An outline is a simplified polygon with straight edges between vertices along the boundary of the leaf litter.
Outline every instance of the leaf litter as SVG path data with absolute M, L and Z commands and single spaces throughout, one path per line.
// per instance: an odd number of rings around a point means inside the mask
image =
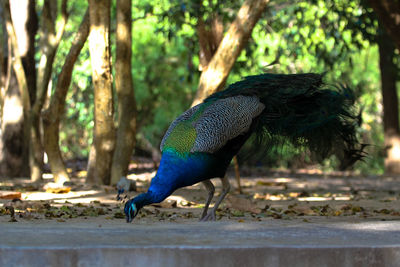
M 232 190 L 217 211 L 217 220 L 234 220 L 238 222 L 272 220 L 296 220 L 307 222 L 323 219 L 330 220 L 335 219 L 344 220 L 354 218 L 363 219 L 386 220 L 400 219 L 400 179 L 393 178 L 389 179 L 381 178 L 369 179 L 365 178 L 331 177 L 325 177 L 286 175 L 291 179 L 268 177 L 246 178 L 242 179 L 244 185 L 244 193 L 238 194 Z M 119 220 L 126 219 L 123 210 L 124 202 L 115 201 L 116 190 L 111 187 L 97 187 L 91 188 L 87 185 L 81 185 L 62 190 L 53 190 L 48 194 L 66 195 L 77 191 L 83 188 L 97 190 L 102 197 L 88 202 L 72 201 L 67 199 L 62 203 L 53 199 L 45 200 L 13 199 L 0 199 L 0 222 L 11 222 L 53 220 L 62 223 L 71 220 L 85 220 L 89 218 L 98 218 L 98 220 Z M 174 222 L 197 221 L 203 209 L 206 195 L 204 188 L 199 184 L 176 191 L 172 197 L 161 203 L 144 207 L 140 212 L 135 220 L 144 222 L 153 221 L 170 221 Z M 12 191 L 26 193 L 40 191 L 39 186 L 27 184 L 0 183 L 0 191 Z M 138 188 L 139 192 L 145 192 L 148 181 L 138 181 Z M 138 192 L 131 192 L 125 200 L 137 194 Z M 216 184 L 217 193 L 221 186 Z M 233 189 L 236 182 L 232 179 Z

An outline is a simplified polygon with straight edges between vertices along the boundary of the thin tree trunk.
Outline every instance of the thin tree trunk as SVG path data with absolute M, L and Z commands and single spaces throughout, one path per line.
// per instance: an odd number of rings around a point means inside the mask
M 29 176 L 29 171 L 33 169 L 29 167 L 30 122 L 30 109 L 32 101 L 32 96 L 34 96 L 36 89 L 36 77 L 34 55 L 35 51 L 34 46 L 34 39 L 37 29 L 37 18 L 35 10 L 35 0 L 22 0 L 20 1 L 2 1 L 4 19 L 8 35 L 11 42 L 8 46 L 9 55 L 14 54 L 14 59 L 12 64 L 18 83 L 20 94 L 10 93 L 14 97 L 21 97 L 24 109 L 24 119 L 13 123 L 23 125 L 23 139 L 22 148 L 13 148 L 12 151 L 4 151 L 11 148 L 7 144 L 3 144 L 2 149 L 3 156 L 1 160 L 3 164 L 8 165 L 12 163 L 18 162 L 16 153 L 20 153 L 19 157 L 21 158 L 23 168 L 19 168 L 20 172 L 20 176 Z M 22 127 L 9 127 L 7 117 L 3 122 L 2 128 L 6 131 L 2 132 L 2 140 L 3 142 L 10 138 L 15 140 L 9 144 L 19 144 L 20 134 L 15 129 Z M 9 83 L 12 74 L 9 70 L 6 83 L 7 84 L 13 85 L 13 83 Z M 14 114 L 4 114 L 5 117 Z M 8 129 L 12 129 L 10 133 L 7 133 Z M 13 156 L 9 159 L 7 157 L 7 155 Z M 12 22 L 12 16 L 16 18 Z M 11 162 L 7 163 L 8 159 Z M 33 173 L 31 171 L 31 178 Z
M 376 14 L 379 21 L 384 27 L 386 31 L 397 47 L 400 51 L 400 1 L 386 0 L 369 0 L 368 3 L 373 9 Z
M 3 31 L 0 42 L 0 72 L 1 100 L 1 126 L 0 149 L 0 177 L 6 177 L 10 178 L 15 177 L 28 176 L 30 171 L 24 173 L 24 159 L 23 154 L 24 150 L 23 146 L 24 142 L 24 122 L 22 101 L 18 85 L 15 74 L 12 68 L 12 49 L 11 40 L 7 34 L 3 10 L 2 6 L 0 6 L 0 12 L 1 26 Z M 4 51 L 8 53 L 8 55 L 4 55 Z
M 116 184 L 122 176 L 126 176 L 127 174 L 130 160 L 136 141 L 135 137 L 136 133 L 136 106 L 131 69 L 132 43 L 131 11 L 132 7 L 131 0 L 117 0 L 117 17 L 116 40 L 116 51 L 115 78 L 116 88 L 118 99 L 118 125 L 116 146 L 113 158 L 111 177 L 111 184 Z
M 90 25 L 89 48 L 91 57 L 92 73 L 92 77 L 94 88 L 94 101 L 95 103 L 94 112 L 95 123 L 94 127 L 93 144 L 94 148 L 91 152 L 95 153 L 90 159 L 93 163 L 88 164 L 96 167 L 88 169 L 87 182 L 100 181 L 104 184 L 110 184 L 112 158 L 115 145 L 115 132 L 113 118 L 113 96 L 112 89 L 111 66 L 110 41 L 109 37 L 110 29 L 110 10 L 111 0 L 89 0 Z
M 199 40 L 199 62 L 200 60 L 199 69 L 201 71 L 205 71 L 209 64 L 216 51 L 222 40 L 224 31 L 223 23 L 218 15 L 214 15 L 210 22 L 208 22 L 209 26 L 207 29 L 206 24 L 200 16 L 198 19 L 197 28 L 197 32 Z
M 25 72 L 31 105 L 35 102 L 36 92 L 36 71 L 34 55 L 35 57 L 35 36 L 38 30 L 38 20 L 35 7 L 37 1 L 33 0 L 21 0 L 15 1 L 9 0 L 12 21 L 15 32 L 20 55 Z
M 27 174 L 21 171 L 27 166 L 25 165 L 22 157 L 24 141 L 24 115 L 23 107 L 18 85 L 14 71 L 10 69 L 8 85 L 9 84 L 4 97 L 3 107 L 4 111 L 1 118 L 1 122 L 0 159 L 0 177 L 20 177 L 25 175 L 29 175 L 29 171 Z
M 23 0 L 21 1 L 9 1 L 10 5 L 11 18 L 16 17 L 12 21 L 17 39 L 18 49 L 21 58 L 26 80 L 27 89 L 29 93 L 30 104 L 32 106 L 36 99 L 35 95 L 37 90 L 36 83 L 36 72 L 34 54 L 35 56 L 35 36 L 38 29 L 38 21 L 35 8 L 36 2 L 35 0 Z M 36 134 L 33 126 L 34 117 L 31 109 L 28 115 L 29 121 L 25 120 L 24 123 L 24 132 L 31 135 L 25 141 L 22 153 L 23 162 L 28 166 L 29 164 L 30 176 L 32 181 L 36 181 L 42 179 L 43 159 L 43 155 L 40 143 L 36 143 L 34 140 Z M 39 150 L 35 149 L 39 146 Z M 27 175 L 29 172 L 25 171 Z
M 61 184 L 69 179 L 61 154 L 59 146 L 59 131 L 61 118 L 64 114 L 66 97 L 71 80 L 72 73 L 74 65 L 89 35 L 89 13 L 87 10 L 73 41 L 69 52 L 65 59 L 65 62 L 59 75 L 55 90 L 51 98 L 49 106 L 47 110 L 43 112 L 44 137 L 46 141 L 44 144 L 53 176 L 56 183 Z
M 56 34 L 55 23 L 57 16 L 57 2 L 49 0 L 45 0 L 43 8 L 42 17 L 40 47 L 42 48 L 40 61 L 38 67 L 37 89 L 35 99 L 30 116 L 31 116 L 31 134 L 30 159 L 32 171 L 31 180 L 37 180 L 41 179 L 43 170 L 43 163 L 44 149 L 41 126 L 41 113 L 45 100 L 46 94 L 52 71 L 53 64 L 57 49 L 62 37 L 68 17 L 67 8 L 67 0 L 62 0 L 61 11 L 62 17 L 59 32 Z
M 217 91 L 222 89 L 225 82 L 234 64 L 242 49 L 247 42 L 256 23 L 265 9 L 269 0 L 246 0 L 240 9 L 236 18 L 225 35 L 206 70 L 202 72 L 196 96 L 193 102 L 192 106 L 199 104 L 205 98 L 209 95 Z
M 29 115 L 31 108 L 30 98 L 27 85 L 27 82 L 20 54 L 16 34 L 12 22 L 11 17 L 10 6 L 8 1 L 3 1 L 3 9 L 4 19 L 6 23 L 6 27 L 8 35 L 11 41 L 11 45 L 8 49 L 12 49 L 14 58 L 13 63 L 13 68 L 15 72 L 22 101 L 24 122 L 24 139 L 23 147 L 25 148 L 29 147 L 30 133 L 30 122 Z
M 215 17 L 211 26 L 211 30 L 207 30 L 202 19 L 199 17 L 197 28 L 199 38 L 200 52 L 200 67 L 202 71 L 200 78 L 199 86 L 194 100 L 192 106 L 199 104 L 208 96 L 224 88 L 227 78 L 235 62 L 241 51 L 247 42 L 256 23 L 265 9 L 269 0 L 246 0 L 243 4 L 239 11 L 237 16 L 225 36 L 221 41 L 223 31 L 223 27 L 218 17 Z M 238 184 L 238 192 L 242 193 L 240 182 L 239 164 L 236 155 L 233 160 L 236 179 Z
M 385 34 L 381 34 L 378 40 L 380 59 L 381 83 L 382 88 L 383 108 L 384 112 L 383 116 L 385 145 L 387 153 L 385 160 L 385 172 L 389 174 L 400 174 L 400 134 L 399 119 L 398 98 L 396 86 L 397 76 L 397 67 L 393 61 L 395 54 L 395 47 L 391 39 Z

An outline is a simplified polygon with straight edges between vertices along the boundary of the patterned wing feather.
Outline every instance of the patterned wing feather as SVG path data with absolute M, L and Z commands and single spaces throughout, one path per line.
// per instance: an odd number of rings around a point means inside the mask
M 183 123 L 186 121 L 190 120 L 192 117 L 200 107 L 201 103 L 200 105 L 195 106 L 187 110 L 183 113 L 177 118 L 172 122 L 164 136 L 161 142 L 160 147 L 160 151 L 163 151 L 165 144 L 168 139 L 168 138 L 176 127 L 177 126 L 181 123 Z
M 195 142 L 191 152 L 204 152 L 213 153 L 221 148 L 230 140 L 248 131 L 253 119 L 259 115 L 265 107 L 256 96 L 240 96 L 230 97 L 218 100 L 214 102 L 205 109 L 200 118 L 193 123 L 197 134 Z
M 161 151 L 168 147 L 173 148 L 179 152 L 205 152 L 212 153 L 223 147 L 228 141 L 248 131 L 253 119 L 259 115 L 265 107 L 256 96 L 240 96 L 229 97 L 210 102 L 200 104 L 186 111 L 172 123 L 164 136 L 160 146 Z

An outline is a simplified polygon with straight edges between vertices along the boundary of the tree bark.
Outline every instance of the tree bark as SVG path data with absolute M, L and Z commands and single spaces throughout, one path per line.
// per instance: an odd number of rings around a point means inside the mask
M 386 30 L 386 31 L 390 37 L 394 42 L 397 48 L 400 50 L 400 1 L 386 0 L 369 0 L 368 2 L 373 9 L 377 15 L 379 21 Z
M 14 1 L 2 1 L 3 9 L 3 14 L 7 32 L 10 41 L 8 46 L 9 54 L 8 59 L 14 70 L 14 73 L 8 68 L 5 86 L 11 92 L 5 92 L 6 96 L 5 101 L 12 101 L 13 105 L 6 104 L 8 111 L 3 113 L 2 128 L 2 142 L 6 142 L 1 145 L 2 156 L 0 165 L 9 166 L 1 170 L 8 170 L 13 166 L 20 172 L 13 170 L 9 173 L 3 171 L 3 175 L 12 176 L 27 176 L 30 174 L 29 161 L 29 156 L 30 124 L 28 119 L 30 114 L 31 100 L 36 90 L 36 77 L 34 55 L 35 51 L 34 46 L 34 39 L 37 29 L 37 19 L 34 0 L 22 0 L 17 3 Z M 23 117 L 17 121 L 18 111 L 13 114 L 12 110 L 16 111 L 18 102 L 24 106 Z M 16 166 L 17 162 L 22 162 L 21 167 Z M 21 139 L 21 130 L 22 132 L 22 146 L 19 140 Z M 15 74 L 17 83 L 13 82 Z M 11 55 L 14 55 L 14 60 L 11 60 Z M 11 86 L 17 86 L 17 88 L 11 88 Z M 20 101 L 15 98 L 22 98 Z M 10 123 L 11 116 L 12 126 Z M 19 89 L 19 93 L 15 92 Z M 14 21 L 11 20 L 14 16 Z
M 216 52 L 206 70 L 202 72 L 196 96 L 193 102 L 192 106 L 199 104 L 205 98 L 209 95 L 217 91 L 222 89 L 225 82 L 234 64 L 242 49 L 247 42 L 256 23 L 265 9 L 269 0 L 246 0 L 240 9 L 236 18 L 231 25 L 221 42 Z
M 32 108 L 30 116 L 31 124 L 30 160 L 30 165 L 32 169 L 31 180 L 37 180 L 41 179 L 43 170 L 44 147 L 43 142 L 41 126 L 41 112 L 45 101 L 48 85 L 51 77 L 53 65 L 57 49 L 62 37 L 68 17 L 66 0 L 62 0 L 61 11 L 62 18 L 58 34 L 56 31 L 55 24 L 57 17 L 57 1 L 46 0 L 43 5 L 41 31 L 40 46 L 41 50 L 41 56 L 38 67 L 37 76 L 36 96 Z
M 390 174 L 400 174 L 400 134 L 399 119 L 398 98 L 396 86 L 397 76 L 397 67 L 393 60 L 395 56 L 395 47 L 392 41 L 386 33 L 382 33 L 379 37 L 378 41 L 380 60 L 381 81 L 383 105 L 383 111 L 384 133 L 385 145 L 387 154 L 385 160 L 385 173 Z
M 224 31 L 223 23 L 222 22 L 218 15 L 214 15 L 214 17 L 207 23 L 210 27 L 206 27 L 206 22 L 205 24 L 201 17 L 198 18 L 197 28 L 197 32 L 199 40 L 199 62 L 200 60 L 199 69 L 200 71 L 204 71 L 207 69 L 208 65 L 215 53 L 222 40 Z
M 61 118 L 64 114 L 66 97 L 71 80 L 73 68 L 76 61 L 89 35 L 89 12 L 86 11 L 85 15 L 77 32 L 67 56 L 66 56 L 64 65 L 59 75 L 55 90 L 50 100 L 49 108 L 43 112 L 44 135 L 46 142 L 44 142 L 45 150 L 46 151 L 53 176 L 56 183 L 61 184 L 69 180 L 69 177 L 62 158 L 59 146 L 59 131 Z
M 36 100 L 33 109 L 33 113 L 39 114 L 44 104 L 47 90 L 51 76 L 55 55 L 60 42 L 63 35 L 68 18 L 67 5 L 67 1 L 63 0 L 61 6 L 61 21 L 58 32 L 56 30 L 55 23 L 57 19 L 57 1 L 47 0 L 44 3 L 42 14 L 41 34 L 40 41 L 41 55 L 38 67 L 38 76 Z
M 38 29 L 38 20 L 35 7 L 36 1 L 34 0 L 24 0 L 20 1 L 9 1 L 12 23 L 15 31 L 19 54 L 21 58 L 25 76 L 27 89 L 29 93 L 30 105 L 32 106 L 36 99 L 35 95 L 37 91 L 36 82 L 36 72 L 34 54 L 35 56 L 35 36 Z M 24 120 L 24 133 L 30 135 L 30 138 L 26 137 L 22 153 L 23 162 L 29 167 L 29 172 L 25 171 L 26 174 L 30 173 L 31 180 L 36 181 L 42 179 L 43 157 L 37 159 L 37 155 L 43 155 L 37 153 L 35 149 L 37 143 L 31 139 L 35 136 L 32 120 L 33 118 L 31 109 L 27 115 L 27 120 Z
M 115 82 L 118 101 L 118 127 L 115 151 L 113 157 L 111 177 L 111 184 L 116 184 L 122 176 L 126 176 L 128 171 L 129 164 L 134 146 L 136 142 L 136 104 L 133 85 L 133 80 L 131 71 L 132 43 L 132 30 L 131 13 L 132 5 L 130 0 L 117 0 L 117 17 L 116 40 Z
M 1 123 L 0 160 L 0 177 L 20 177 L 29 175 L 29 170 L 24 172 L 23 170 L 26 169 L 26 164 L 24 167 L 24 160 L 23 156 L 24 148 L 24 115 L 23 107 L 18 85 L 15 74 L 12 69 L 10 69 L 8 86 L 4 98 L 3 107 L 4 111 L 1 118 L 2 125 Z
M 91 57 L 92 73 L 92 77 L 94 88 L 94 103 L 95 101 L 94 114 L 95 122 L 93 140 L 94 151 L 95 155 L 89 159 L 95 163 L 89 163 L 89 166 L 94 166 L 94 168 L 88 168 L 87 182 L 97 182 L 101 181 L 104 184 L 110 184 L 112 158 L 115 145 L 115 132 L 113 118 L 113 96 L 112 89 L 111 66 L 110 41 L 109 37 L 110 29 L 110 10 L 111 0 L 89 0 L 90 26 L 89 45 L 89 49 Z
M 25 72 L 31 105 L 34 103 L 36 94 L 36 71 L 34 55 L 35 55 L 35 38 L 38 28 L 38 20 L 35 7 L 37 1 L 33 0 L 23 0 L 13 1 L 9 1 L 12 20 L 14 27 L 20 55 Z
M 30 121 L 29 116 L 31 109 L 30 95 L 28 90 L 27 81 L 20 54 L 17 39 L 16 33 L 12 22 L 9 1 L 3 1 L 3 10 L 4 18 L 8 35 L 11 41 L 10 44 L 9 49 L 12 49 L 14 58 L 13 63 L 13 69 L 15 73 L 18 84 L 19 92 L 21 96 L 21 100 L 23 108 L 23 122 L 24 120 L 23 130 L 24 134 L 23 143 L 24 152 L 27 154 L 25 149 L 29 147 L 30 135 Z M 32 174 L 32 168 L 31 170 L 31 176 Z M 24 166 L 29 166 L 28 164 Z M 3 127 L 7 127 L 6 125 Z
M 0 155 L 0 177 L 7 177 L 9 178 L 25 176 L 29 176 L 29 169 L 25 171 L 23 158 L 24 146 L 24 132 L 23 125 L 24 127 L 23 107 L 18 85 L 14 71 L 12 69 L 12 48 L 11 41 L 6 31 L 4 15 L 2 6 L 0 6 L 0 12 L 1 26 L 3 31 L 0 42 L 0 75 L 1 97 L 1 110 L 0 114 L 1 118 Z M 9 53 L 6 56 L 4 52 Z

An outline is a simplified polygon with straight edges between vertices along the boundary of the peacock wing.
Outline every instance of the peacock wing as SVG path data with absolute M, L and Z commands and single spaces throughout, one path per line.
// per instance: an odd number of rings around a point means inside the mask
M 237 95 L 239 96 L 230 97 L 200 104 L 186 111 L 171 124 L 162 141 L 160 147 L 161 151 L 169 147 L 173 148 L 179 152 L 203 152 L 212 153 L 220 149 L 230 140 L 248 131 L 253 119 L 259 115 L 265 107 L 256 96 L 247 96 Z
M 190 152 L 204 152 L 213 153 L 221 148 L 230 140 L 248 131 L 254 118 L 261 114 L 261 113 L 265 107 L 256 96 L 245 96 L 240 95 L 217 100 L 207 107 L 205 109 L 201 116 L 193 124 L 196 131 L 196 137 L 194 145 Z
M 193 107 L 189 109 L 183 113 L 171 123 L 161 142 L 160 146 L 160 150 L 162 151 L 167 148 L 172 148 L 179 151 L 183 153 L 190 152 L 191 148 L 192 148 L 195 141 L 196 135 L 195 129 L 190 122 L 194 119 L 194 116 L 201 108 L 203 104 L 198 105 Z

